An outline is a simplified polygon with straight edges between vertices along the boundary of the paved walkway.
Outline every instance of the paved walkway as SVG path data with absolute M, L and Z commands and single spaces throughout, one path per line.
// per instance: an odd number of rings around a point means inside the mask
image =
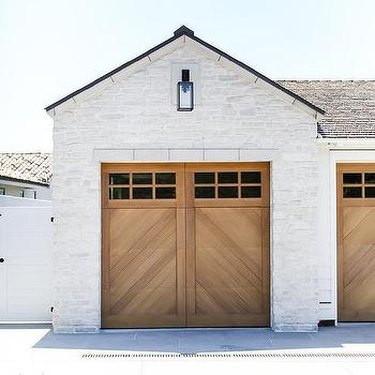
M 0 326 L 0 375 L 27 374 L 47 375 L 92 373 L 125 374 L 183 374 L 221 372 L 232 373 L 279 374 L 284 372 L 290 374 L 326 374 L 375 374 L 375 324 L 349 324 L 336 327 L 320 328 L 318 333 L 276 333 L 268 329 L 227 329 L 141 330 L 105 330 L 97 334 L 82 334 L 76 335 L 64 334 L 54 335 L 48 327 L 34 326 Z

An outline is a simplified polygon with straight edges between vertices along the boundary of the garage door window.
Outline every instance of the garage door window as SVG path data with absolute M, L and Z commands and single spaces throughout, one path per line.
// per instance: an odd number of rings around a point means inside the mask
M 261 198 L 261 172 L 257 171 L 233 171 L 228 172 L 198 172 L 194 174 L 195 192 L 195 199 L 213 199 L 217 198 L 221 199 L 232 198 Z
M 361 173 L 355 172 L 357 173 L 343 173 L 343 198 L 375 198 L 375 173 Z
M 112 200 L 117 199 L 121 200 L 158 199 L 176 199 L 176 177 L 175 173 L 167 172 L 169 173 L 134 173 L 128 172 L 126 173 L 115 173 L 109 174 L 109 199 Z

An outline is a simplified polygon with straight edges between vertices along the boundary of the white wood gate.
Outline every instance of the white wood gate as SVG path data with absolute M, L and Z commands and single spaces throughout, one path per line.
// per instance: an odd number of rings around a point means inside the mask
M 0 207 L 0 322 L 17 322 L 50 321 L 52 316 L 50 311 L 52 303 L 51 297 L 52 293 L 51 279 L 52 269 L 51 257 L 52 243 L 52 232 L 53 226 L 51 222 L 52 207 Z

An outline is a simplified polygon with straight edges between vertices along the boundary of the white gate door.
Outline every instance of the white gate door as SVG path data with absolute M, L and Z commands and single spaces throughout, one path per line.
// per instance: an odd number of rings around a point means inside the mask
M 51 261 L 52 241 L 52 232 L 53 226 L 51 222 L 52 211 L 51 207 L 0 207 L 0 322 L 16 322 L 51 321 L 50 309 L 52 304 L 51 299 L 52 290 L 51 283 L 52 265 Z

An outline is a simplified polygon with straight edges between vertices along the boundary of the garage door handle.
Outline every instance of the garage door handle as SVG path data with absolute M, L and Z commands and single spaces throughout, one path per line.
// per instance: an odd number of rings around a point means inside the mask
M 4 258 L 0 258 L 0 263 L 3 263 L 4 262 Z

